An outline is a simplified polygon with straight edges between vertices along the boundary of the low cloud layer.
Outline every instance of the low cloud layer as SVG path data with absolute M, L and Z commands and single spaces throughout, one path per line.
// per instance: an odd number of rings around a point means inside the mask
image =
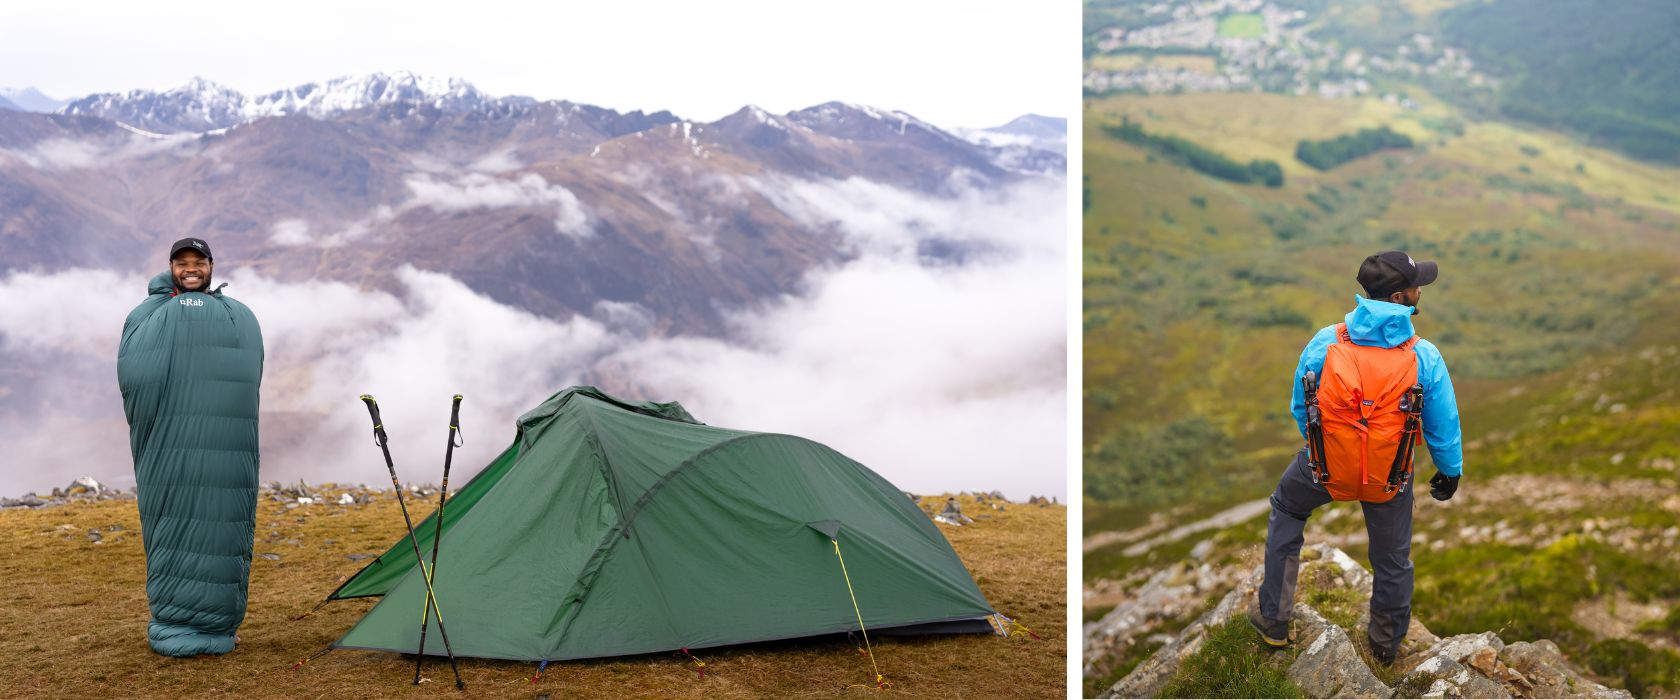
M 482 173 L 471 173 L 454 178 L 442 178 L 427 174 L 413 175 L 404 180 L 414 195 L 403 207 L 425 207 L 442 213 L 475 209 L 526 206 L 553 206 L 555 213 L 554 223 L 557 232 L 579 239 L 591 237 L 594 233 L 582 204 L 571 191 L 557 184 L 551 184 L 538 175 L 529 172 L 514 179 L 501 178 Z
M 513 438 L 512 419 L 554 391 L 589 377 L 654 400 L 680 400 L 705 422 L 722 426 L 802 435 L 831 445 L 913 492 L 998 488 L 1014 499 L 1041 493 L 1065 498 L 1065 183 L 1035 181 L 1000 192 L 968 191 L 954 198 L 930 197 L 865 182 L 759 181 L 745 182 L 813 229 L 839 231 L 860 253 L 853 263 L 812 272 L 800 293 L 732 313 L 728 338 L 647 337 L 648 311 L 630 304 L 601 304 L 593 315 L 559 323 L 494 302 L 447 275 L 404 269 L 395 295 L 331 282 L 283 283 L 235 270 L 220 275 L 228 294 L 250 305 L 263 326 L 267 355 L 263 392 L 263 479 L 381 484 L 387 479 L 359 393 L 380 398 L 399 473 L 405 481 L 435 482 L 440 474 L 450 395 L 462 392 L 465 447 L 456 451 L 457 480 L 473 474 Z M 49 490 L 85 473 L 126 487 L 133 479 L 114 366 L 121 319 L 144 294 L 145 279 L 99 270 L 73 270 L 44 275 L 15 273 L 0 280 L 0 363 L 0 438 L 12 453 L 0 474 L 0 495 Z M 519 195 L 468 178 L 430 181 L 419 189 L 438 209 L 550 192 L 542 182 L 517 181 Z M 976 253 L 958 261 L 928 258 L 925 243 L 936 240 L 971 247 Z M 276 229 L 276 235 L 311 235 L 294 225 Z M 75 401 L 57 399 L 73 389 Z
M 132 134 L 126 136 L 98 139 L 79 139 L 57 138 L 44 140 L 20 150 L 0 149 L 0 164 L 10 157 L 32 168 L 53 172 L 106 167 L 121 161 L 145 156 L 178 147 L 194 141 L 198 135 L 158 135 L 144 136 Z

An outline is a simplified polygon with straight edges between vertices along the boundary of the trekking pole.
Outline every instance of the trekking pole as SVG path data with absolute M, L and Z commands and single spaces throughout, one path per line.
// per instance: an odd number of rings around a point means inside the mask
M 1423 407 L 1423 389 L 1421 384 L 1414 384 L 1400 399 L 1399 410 L 1406 416 L 1401 437 L 1385 488 L 1385 493 L 1393 492 L 1403 487 L 1413 472 L 1414 446 L 1421 428 L 1421 415 Z
M 447 495 L 449 475 L 453 450 L 457 445 L 459 418 L 459 412 L 462 396 L 457 394 L 453 398 L 449 435 L 444 466 L 439 506 L 436 516 L 431 568 L 429 573 L 422 567 L 429 583 L 434 578 L 438 565 L 439 548 L 441 539 L 441 529 Z M 421 677 L 421 668 L 426 640 L 427 625 L 430 613 L 436 611 L 442 632 L 441 612 L 436 610 L 436 602 L 429 597 L 423 611 L 421 634 L 416 662 L 415 683 L 419 684 Z M 459 675 L 457 670 L 457 679 L 459 684 Z M 454 659 L 451 653 L 452 665 Z
M 1318 384 L 1316 372 L 1308 371 L 1301 377 L 1307 410 L 1308 463 L 1314 484 L 1328 482 L 1329 478 L 1323 440 L 1322 418 L 1317 397 Z
M 381 448 L 395 492 L 415 554 L 424 575 L 425 563 L 415 537 L 413 525 L 402 496 L 402 491 L 395 472 L 394 465 L 388 447 L 388 440 L 376 401 L 371 395 L 363 394 L 359 398 L 368 405 L 376 442 Z M 452 666 L 455 670 L 457 689 L 465 689 L 456 663 L 439 610 L 438 615 L 440 633 L 443 637 Z M 436 605 L 429 577 L 423 576 L 427 600 Z M 419 683 L 418 677 L 415 682 Z

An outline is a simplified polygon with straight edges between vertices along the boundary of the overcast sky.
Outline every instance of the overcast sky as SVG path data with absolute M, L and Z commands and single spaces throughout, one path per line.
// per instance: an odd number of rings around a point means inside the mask
M 854 0 L 818 3 L 795 0 L 728 0 L 657 2 L 409 2 L 301 1 L 249 7 L 220 0 L 213 2 L 4 3 L 0 8 L 0 87 L 36 87 L 54 98 L 178 86 L 197 74 L 251 95 L 350 74 L 407 70 L 421 75 L 464 78 L 488 93 L 564 99 L 622 110 L 670 110 L 686 118 L 711 121 L 750 103 L 779 113 L 836 99 L 898 109 L 943 126 L 991 127 L 1028 112 L 1068 118 L 1078 103 L 1079 4 L 1073 0 Z

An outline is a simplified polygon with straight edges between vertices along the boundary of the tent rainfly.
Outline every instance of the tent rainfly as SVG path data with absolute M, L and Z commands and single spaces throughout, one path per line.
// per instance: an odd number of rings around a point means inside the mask
M 532 661 L 581 659 L 700 648 L 855 631 L 860 617 L 870 633 L 994 632 L 995 613 L 943 535 L 906 495 L 870 469 L 821 444 L 794 436 L 723 429 L 699 423 L 676 403 L 628 402 L 588 386 L 563 389 L 517 420 L 517 439 L 448 502 L 434 587 L 456 656 Z M 332 647 L 414 653 L 419 647 L 423 582 L 406 535 L 327 598 L 384 597 Z M 430 550 L 435 513 L 414 528 L 422 551 Z M 432 624 L 425 653 L 442 655 L 445 645 Z M 858 608 L 848 593 L 837 550 L 842 550 Z

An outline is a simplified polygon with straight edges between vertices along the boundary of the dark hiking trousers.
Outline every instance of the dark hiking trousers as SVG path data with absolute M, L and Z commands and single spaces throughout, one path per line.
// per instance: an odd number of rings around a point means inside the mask
M 1370 604 L 1370 640 L 1373 646 L 1395 654 L 1409 627 L 1413 589 L 1413 568 L 1409 557 L 1412 525 L 1413 494 L 1410 483 L 1387 503 L 1362 503 L 1369 541 L 1369 560 L 1374 580 Z M 1272 508 L 1268 524 L 1263 581 L 1258 593 L 1260 615 L 1270 621 L 1289 621 L 1292 616 L 1305 524 L 1313 510 L 1332 501 L 1324 486 L 1314 483 L 1306 462 L 1307 452 L 1304 447 L 1289 464 L 1270 500 Z

